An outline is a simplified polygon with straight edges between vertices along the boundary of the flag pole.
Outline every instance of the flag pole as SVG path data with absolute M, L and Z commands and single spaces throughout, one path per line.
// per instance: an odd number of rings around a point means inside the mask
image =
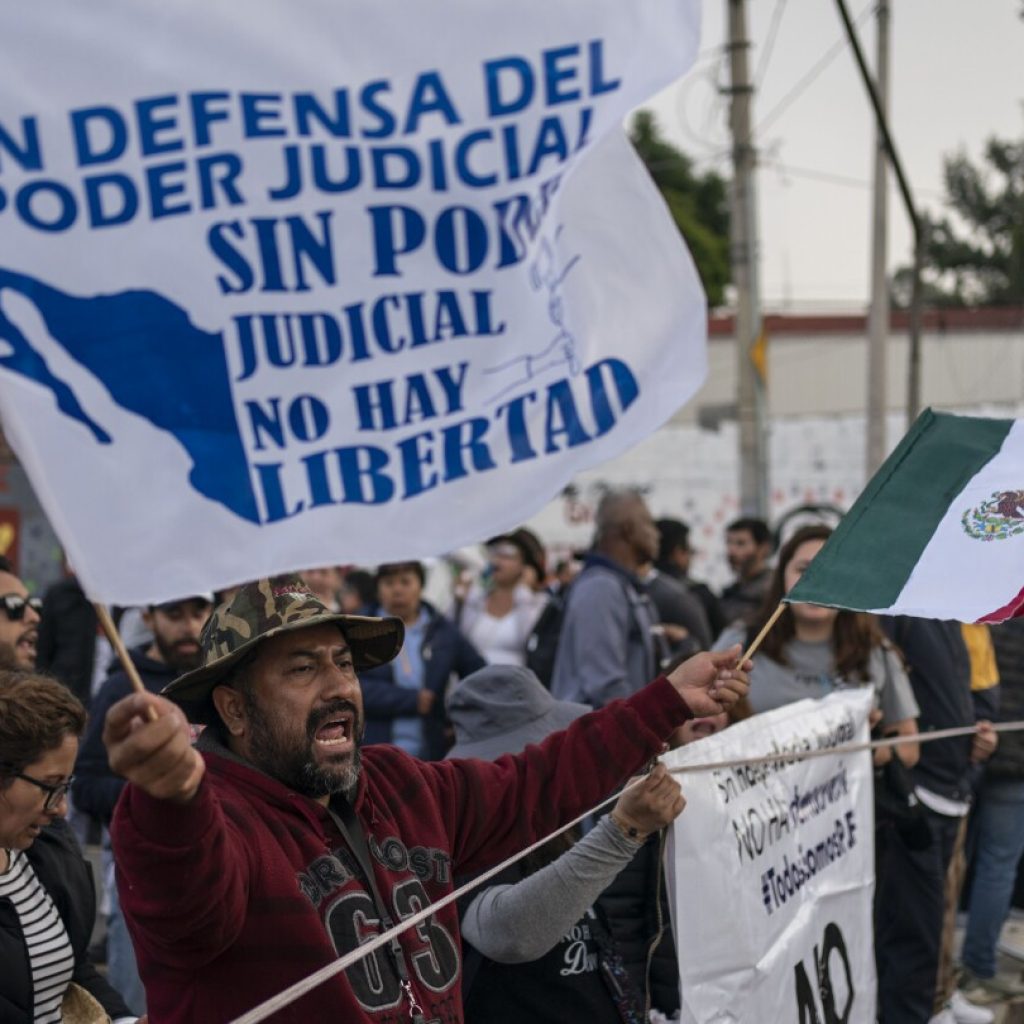
M 134 691 L 143 694 L 148 692 L 143 683 L 137 669 L 105 604 L 95 602 L 93 606 L 103 630 L 117 655 Z M 155 709 L 149 704 L 148 709 L 148 716 L 152 722 L 158 717 Z
M 783 612 L 786 606 L 784 602 L 780 602 L 778 606 L 739 660 L 738 665 L 741 665 L 751 658 L 758 649 L 766 636 Z

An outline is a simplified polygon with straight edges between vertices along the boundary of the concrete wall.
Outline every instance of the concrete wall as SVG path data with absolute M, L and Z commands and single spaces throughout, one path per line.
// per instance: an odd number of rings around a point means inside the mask
M 829 413 L 856 414 L 864 410 L 867 403 L 867 339 L 863 333 L 839 333 L 824 330 L 817 333 L 771 332 L 768 348 L 768 407 L 771 417 L 811 416 Z M 1024 398 L 1024 330 L 932 330 L 924 333 L 922 348 L 922 404 L 951 409 L 972 408 L 986 403 L 1012 405 Z M 709 348 L 709 379 L 700 392 L 672 421 L 678 423 L 708 422 L 722 411 L 735 408 L 737 355 L 732 337 L 713 334 Z M 889 380 L 888 407 L 895 412 L 906 407 L 908 337 L 903 331 L 890 335 L 888 359 Z

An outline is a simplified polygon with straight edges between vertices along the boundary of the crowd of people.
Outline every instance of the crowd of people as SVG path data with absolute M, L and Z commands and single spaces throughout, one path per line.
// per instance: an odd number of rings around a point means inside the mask
M 624 785 L 668 746 L 696 742 L 742 719 L 844 687 L 872 688 L 874 734 L 901 741 L 875 752 L 877 1019 L 888 1024 L 992 1021 L 986 1002 L 1024 994 L 1024 985 L 997 972 L 997 950 L 1024 848 L 1024 736 L 996 734 L 990 723 L 1024 708 L 1024 622 L 985 627 L 788 604 L 749 664 L 737 660 L 831 534 L 815 522 L 778 539 L 761 519 L 741 518 L 725 527 L 725 550 L 734 579 L 720 594 L 691 576 L 690 530 L 679 519 L 654 519 L 641 494 L 614 491 L 601 500 L 590 549 L 554 566 L 541 539 L 525 527 L 487 541 L 484 571 L 454 573 L 441 601 L 426 599 L 427 567 L 412 561 L 369 567 L 328 567 L 117 614 L 146 694 L 138 694 L 98 630 L 94 611 L 71 574 L 38 601 L 0 561 L 0 1020 L 20 1023 L 71 1020 L 217 1021 L 231 1019 L 557 829 L 625 786 L 610 812 L 574 827 L 289 1006 L 273 1019 L 307 1021 L 330 1015 L 352 1020 L 660 1022 L 680 1012 L 678 959 L 669 925 L 662 860 L 665 829 L 685 808 L 685 793 L 662 766 Z M 78 841 L 102 847 L 102 948 L 90 950 L 97 896 Z M 918 744 L 922 732 L 973 725 L 973 737 Z M 953 922 L 965 902 L 968 924 L 962 951 L 954 950 Z

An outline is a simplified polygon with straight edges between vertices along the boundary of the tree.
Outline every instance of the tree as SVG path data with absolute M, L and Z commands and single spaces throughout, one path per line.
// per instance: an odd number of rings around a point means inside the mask
M 688 245 L 712 308 L 723 304 L 725 289 L 731 279 L 729 256 L 729 215 L 727 182 L 713 170 L 697 175 L 690 158 L 662 137 L 651 111 L 641 110 L 635 115 L 630 131 L 630 138 L 665 200 L 675 222 Z
M 945 204 L 950 212 L 938 219 L 925 217 L 926 245 L 923 278 L 925 302 L 942 306 L 1016 305 L 1024 303 L 1024 140 L 1017 142 L 991 137 L 986 145 L 982 164 L 974 164 L 962 150 L 944 160 Z M 893 294 L 896 304 L 908 305 L 911 285 L 911 270 L 902 267 L 893 278 Z

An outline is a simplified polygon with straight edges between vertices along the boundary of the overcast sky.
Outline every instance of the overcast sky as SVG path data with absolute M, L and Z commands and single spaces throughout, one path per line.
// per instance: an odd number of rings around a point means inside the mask
M 868 298 L 871 195 L 874 137 L 868 99 L 847 46 L 798 95 L 786 97 L 844 35 L 834 0 L 749 0 L 748 23 L 753 44 L 751 67 L 759 73 L 754 101 L 754 124 L 768 122 L 756 138 L 765 164 L 757 172 L 762 292 L 767 309 L 822 307 L 863 308 Z M 988 136 L 1024 137 L 1024 24 L 1019 15 L 1021 0 L 891 0 L 891 126 L 919 205 L 938 208 L 942 199 L 942 156 L 961 147 L 977 159 Z M 695 158 L 728 172 L 727 99 L 716 94 L 715 82 L 728 83 L 728 68 L 722 52 L 727 0 L 704 0 L 701 56 L 690 74 L 651 103 L 667 136 Z M 911 232 L 895 187 L 890 181 L 889 258 L 892 267 L 910 262 Z M 846 0 L 871 67 L 875 60 L 874 2 Z M 774 46 L 766 49 L 775 23 Z

